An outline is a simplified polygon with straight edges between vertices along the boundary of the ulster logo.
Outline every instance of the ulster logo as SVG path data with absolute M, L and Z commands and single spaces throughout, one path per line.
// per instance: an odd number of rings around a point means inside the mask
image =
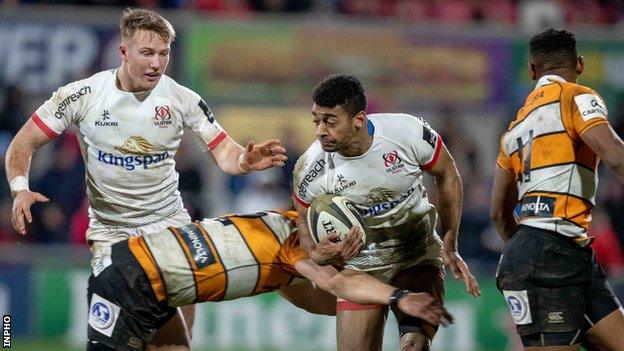
M 167 128 L 168 126 L 173 124 L 169 106 L 156 106 L 155 109 L 155 115 L 153 121 L 155 122 L 153 122 L 155 126 L 159 126 L 161 128 Z
M 385 167 L 389 167 L 396 164 L 401 163 L 401 159 L 399 158 L 398 153 L 396 150 L 394 150 L 388 153 L 384 154 L 383 153 L 384 164 L 385 162 Z
M 405 169 L 405 164 L 403 164 L 401 159 L 398 155 L 398 151 L 396 150 L 392 150 L 391 152 L 383 154 L 383 156 L 384 164 L 386 168 L 386 172 L 391 173 L 396 173 L 400 172 L 404 167 Z

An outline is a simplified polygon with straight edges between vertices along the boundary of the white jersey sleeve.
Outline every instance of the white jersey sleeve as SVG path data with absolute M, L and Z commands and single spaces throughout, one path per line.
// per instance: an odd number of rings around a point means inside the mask
M 204 152 L 214 149 L 219 143 L 227 137 L 227 134 L 215 119 L 214 114 L 204 100 L 196 93 L 187 88 L 178 85 L 185 96 L 180 98 L 188 104 L 188 109 L 183 118 L 184 127 L 188 128 Z
M 404 135 L 411 138 L 411 143 L 407 139 L 405 144 L 410 145 L 413 154 L 421 169 L 427 170 L 432 168 L 437 161 L 442 147 L 442 141 L 439 135 L 425 120 L 420 117 L 416 117 L 410 116 L 414 123 L 407 123 L 401 126 L 405 133 L 396 135 Z
M 91 95 L 93 88 L 86 79 L 70 83 L 60 88 L 52 94 L 52 96 L 40 106 L 32 116 L 33 120 L 49 138 L 55 138 L 71 125 L 76 124 L 84 115 L 88 99 L 84 96 Z
M 323 186 L 322 176 L 326 173 L 326 168 L 328 159 L 322 149 L 319 142 L 315 141 L 308 149 L 297 161 L 293 174 L 294 196 L 295 200 L 304 207 L 308 207 L 312 199 L 322 194 L 330 192 L 327 188 Z

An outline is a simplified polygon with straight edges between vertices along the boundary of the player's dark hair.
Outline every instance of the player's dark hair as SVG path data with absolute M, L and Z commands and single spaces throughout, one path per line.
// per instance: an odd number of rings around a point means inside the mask
M 530 61 L 534 64 L 542 71 L 546 71 L 558 68 L 574 68 L 576 65 L 578 56 L 577 56 L 575 35 L 571 32 L 566 30 L 556 30 L 551 28 L 532 37 L 529 44 L 530 50 Z
M 356 76 L 340 74 L 342 75 L 331 75 L 325 78 L 315 89 L 313 96 L 313 100 L 316 105 L 323 107 L 331 108 L 340 105 L 348 112 L 351 117 L 362 111 L 366 111 L 367 103 L 364 87 Z

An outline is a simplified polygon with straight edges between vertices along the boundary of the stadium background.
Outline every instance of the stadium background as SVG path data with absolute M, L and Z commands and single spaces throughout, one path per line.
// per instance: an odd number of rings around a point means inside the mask
M 240 177 L 225 177 L 191 141 L 186 139 L 176 158 L 182 194 L 194 218 L 279 206 L 287 202 L 292 164 L 314 137 L 309 115 L 312 91 L 317 82 L 329 73 L 346 72 L 361 76 L 370 99 L 369 111 L 407 112 L 424 117 L 441 134 L 456 160 L 464 181 L 465 203 L 460 238 L 461 252 L 481 281 L 483 296 L 478 299 L 469 298 L 458 283 L 448 278 L 448 306 L 458 323 L 441 331 L 434 345 L 436 350 L 475 351 L 518 350 L 518 342 L 505 303 L 494 287 L 493 277 L 501 243 L 488 220 L 488 201 L 499 136 L 533 85 L 526 72 L 527 42 L 530 35 L 547 26 L 568 27 L 578 34 L 580 52 L 588 59 L 581 82 L 598 90 L 608 102 L 611 122 L 621 136 L 624 76 L 623 8 L 620 1 L 536 1 L 486 0 L 479 1 L 349 0 L 177 0 L 166 1 L 142 0 L 131 3 L 119 1 L 1 1 L 0 6 L 0 154 L 2 162 L 12 136 L 26 119 L 59 85 L 117 65 L 117 20 L 123 5 L 157 6 L 179 31 L 167 73 L 202 95 L 227 131 L 240 142 L 278 136 L 288 145 L 290 161 L 286 168 Z M 11 201 L 7 183 L 0 181 L 0 313 L 12 315 L 12 350 L 82 350 L 86 332 L 86 289 L 88 253 L 83 237 L 87 222 L 84 195 L 84 169 L 74 135 L 69 132 L 35 154 L 30 180 L 31 188 L 50 197 L 51 203 L 33 208 L 35 220 L 27 237 L 18 237 L 10 227 Z M 200 305 L 193 341 L 199 350 L 335 350 L 334 319 L 314 316 L 296 309 L 273 294 L 231 302 Z M 624 298 L 624 215 L 624 188 L 603 168 L 592 234 L 597 237 L 595 247 L 620 298 Z M 384 349 L 397 349 L 397 333 L 393 318 L 389 318 Z

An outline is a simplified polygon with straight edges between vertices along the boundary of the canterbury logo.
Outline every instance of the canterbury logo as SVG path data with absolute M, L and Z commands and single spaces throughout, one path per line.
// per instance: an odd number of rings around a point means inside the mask
M 123 154 L 127 154 L 146 155 L 151 153 L 153 149 L 153 145 L 148 141 L 144 138 L 140 136 L 132 136 L 124 141 L 123 145 L 118 147 L 114 147 L 114 149 L 123 153 Z

